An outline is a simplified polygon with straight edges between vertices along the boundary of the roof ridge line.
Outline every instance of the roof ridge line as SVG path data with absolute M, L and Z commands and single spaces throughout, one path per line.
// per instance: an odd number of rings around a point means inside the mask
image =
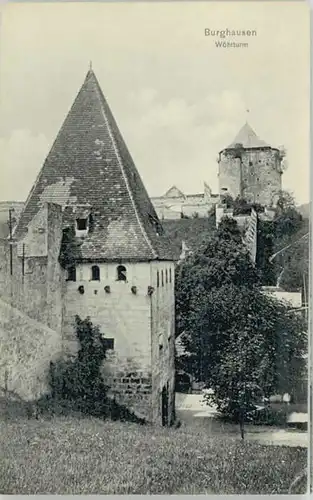
M 142 233 L 149 247 L 155 257 L 159 257 L 157 253 L 154 249 L 150 240 L 149 239 L 147 234 L 140 219 L 130 188 L 127 177 L 125 174 L 124 168 L 121 159 L 111 128 L 105 113 L 103 107 L 101 96 L 102 90 L 100 94 L 99 89 L 97 84 L 96 89 L 97 93 L 100 103 L 102 113 L 109 133 L 118 162 L 120 166 L 121 170 L 131 202 L 133 206 L 138 223 Z M 106 101 L 103 95 L 104 100 Z

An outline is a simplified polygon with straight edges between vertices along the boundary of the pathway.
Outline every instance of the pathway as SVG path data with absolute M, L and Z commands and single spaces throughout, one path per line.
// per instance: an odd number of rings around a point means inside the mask
M 209 432 L 215 435 L 219 434 L 228 435 L 235 438 L 241 439 L 239 431 L 238 425 L 230 423 L 225 423 L 214 418 L 217 413 L 216 408 L 206 406 L 202 400 L 202 396 L 194 394 L 182 394 L 178 393 L 176 396 L 176 406 L 178 418 L 185 424 L 204 428 Z M 250 441 L 256 441 L 262 444 L 269 445 L 297 447 L 308 447 L 309 436 L 307 432 L 290 429 L 283 429 L 276 427 L 248 425 L 246 427 L 246 433 L 245 438 Z M 304 421 L 308 414 L 300 413 L 298 419 L 296 411 L 290 415 L 290 422 L 296 422 Z

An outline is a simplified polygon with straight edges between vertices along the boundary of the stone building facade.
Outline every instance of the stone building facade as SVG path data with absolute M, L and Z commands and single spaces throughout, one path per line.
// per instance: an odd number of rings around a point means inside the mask
M 152 197 L 151 200 L 160 219 L 178 219 L 184 216 L 191 217 L 196 214 L 200 217 L 207 217 L 210 210 L 218 203 L 220 198 L 218 194 L 214 194 L 209 186 L 204 182 L 204 189 L 203 193 L 189 194 L 185 194 L 175 186 L 173 186 L 162 196 L 156 197 Z
M 45 373 L 53 356 L 66 356 L 76 352 L 77 346 L 73 320 L 77 314 L 83 319 L 89 316 L 107 340 L 108 357 L 103 366 L 103 372 L 110 389 L 110 395 L 141 417 L 154 424 L 167 425 L 173 421 L 175 408 L 174 393 L 174 258 L 170 243 L 165 236 L 160 222 L 93 71 L 89 70 L 82 86 L 68 114 L 27 199 L 13 234 L 13 240 L 1 246 L 0 301 L 25 314 L 25 323 L 33 321 L 55 333 L 55 348 L 38 362 L 42 367 L 40 373 Z M 38 375 L 36 388 L 27 387 L 23 392 L 37 397 L 43 378 Z M 1 331 L 4 336 L 6 328 L 4 323 Z M 15 381 L 19 371 L 15 369 Z
M 272 147 L 265 142 L 259 139 L 248 123 L 246 123 L 239 132 L 232 143 L 226 148 L 219 153 L 218 164 L 219 195 L 224 195 L 228 194 L 234 198 L 240 197 L 245 199 L 251 203 L 258 203 L 264 206 L 275 206 L 282 187 L 283 159 L 284 152 Z

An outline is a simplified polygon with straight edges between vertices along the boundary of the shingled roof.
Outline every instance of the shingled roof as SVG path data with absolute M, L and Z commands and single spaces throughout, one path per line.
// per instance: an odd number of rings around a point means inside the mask
M 260 139 L 248 123 L 246 122 L 240 130 L 233 141 L 226 149 L 232 149 L 235 145 L 240 144 L 245 148 L 249 149 L 250 148 L 267 148 L 272 147 L 264 141 Z
M 89 70 L 78 94 L 45 161 L 41 171 L 29 195 L 14 234 L 17 240 L 22 240 L 27 233 L 29 225 L 46 201 L 62 205 L 63 210 L 64 228 L 73 225 L 78 210 L 85 209 L 90 211 L 92 221 L 88 235 L 82 240 L 79 253 L 82 260 L 137 260 L 172 259 L 172 250 L 145 188 L 93 71 Z

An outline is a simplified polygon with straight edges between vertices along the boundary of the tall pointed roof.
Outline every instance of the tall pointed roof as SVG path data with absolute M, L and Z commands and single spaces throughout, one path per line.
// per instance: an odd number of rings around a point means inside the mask
M 240 130 L 233 141 L 226 149 L 231 149 L 237 144 L 242 144 L 244 148 L 262 148 L 271 147 L 266 142 L 260 139 L 250 125 L 246 122 Z
M 71 226 L 77 216 L 77 210 L 88 209 L 91 215 L 91 224 L 89 232 L 80 245 L 80 255 L 82 259 L 124 260 L 131 259 L 137 260 L 170 259 L 171 249 L 162 233 L 162 227 L 142 181 L 92 69 L 90 69 L 76 98 L 47 157 L 27 200 L 14 234 L 17 240 L 22 239 L 27 233 L 28 227 L 46 201 L 62 205 L 64 226 Z

